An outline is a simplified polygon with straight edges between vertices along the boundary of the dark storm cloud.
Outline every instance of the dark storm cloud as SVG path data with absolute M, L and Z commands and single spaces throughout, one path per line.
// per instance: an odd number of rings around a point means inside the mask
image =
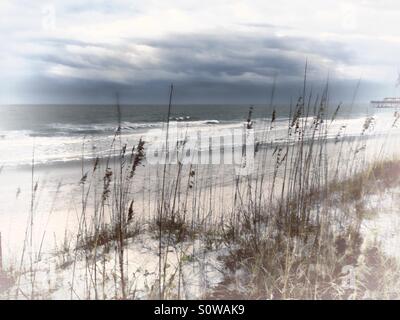
M 219 101 L 223 102 L 265 99 L 269 85 L 276 76 L 282 97 L 287 98 L 288 93 L 296 94 L 303 77 L 306 57 L 309 61 L 308 70 L 310 81 L 325 79 L 328 72 L 326 65 L 320 65 L 321 61 L 346 64 L 351 63 L 353 57 L 351 51 L 340 43 L 328 42 L 297 37 L 280 37 L 272 35 L 254 36 L 243 34 L 202 34 L 180 35 L 176 34 L 159 40 L 137 39 L 128 39 L 118 44 L 107 44 L 57 39 L 43 39 L 42 43 L 51 48 L 44 53 L 25 53 L 24 57 L 50 68 L 55 66 L 67 67 L 70 72 L 64 75 L 43 73 L 31 82 L 24 82 L 25 90 L 36 93 L 37 100 L 40 95 L 51 97 L 52 102 L 58 100 L 68 101 L 72 96 L 74 100 L 88 101 L 93 100 L 109 100 L 117 90 L 129 98 L 138 101 L 164 100 L 164 91 L 172 81 L 181 88 L 180 93 L 184 101 Z M 147 57 L 146 52 L 138 51 L 137 46 L 149 47 L 151 56 Z M 107 76 L 111 72 L 116 72 L 122 76 L 117 79 Z
M 166 49 L 183 50 L 188 50 L 196 52 L 204 50 L 231 52 L 242 55 L 263 50 L 277 50 L 290 52 L 311 54 L 346 62 L 350 62 L 353 52 L 342 43 L 338 41 L 326 41 L 317 39 L 287 36 L 279 36 L 272 34 L 256 35 L 228 33 L 215 35 L 210 34 L 174 35 L 159 40 L 149 41 L 147 43 L 154 47 Z
M 261 37 L 228 34 L 224 35 L 200 35 L 175 35 L 159 40 L 149 40 L 131 39 L 131 43 L 137 45 L 144 45 L 155 50 L 157 64 L 141 56 L 139 62 L 129 57 L 130 53 L 135 54 L 135 48 L 128 45 L 108 45 L 75 41 L 54 40 L 53 45 L 55 49 L 52 53 L 44 54 L 27 55 L 27 57 L 49 63 L 66 66 L 83 70 L 116 68 L 123 72 L 142 70 L 165 72 L 187 77 L 188 80 L 205 79 L 212 78 L 213 81 L 226 81 L 226 76 L 232 76 L 239 77 L 249 73 L 262 77 L 269 77 L 279 74 L 286 77 L 302 76 L 306 56 L 310 61 L 310 72 L 321 70 L 320 59 L 324 59 L 333 63 L 352 63 L 352 53 L 341 44 L 329 42 L 291 37 L 279 37 L 270 35 Z M 80 48 L 79 52 L 71 52 L 66 49 L 70 45 Z M 133 72 L 132 77 L 137 78 Z
M 313 58 L 327 59 L 335 63 L 350 63 L 352 59 L 352 53 L 341 44 L 301 38 L 289 37 L 265 36 L 257 37 L 227 34 L 228 35 L 177 35 L 157 41 L 151 41 L 146 43 L 159 50 L 165 69 L 193 76 L 200 75 L 209 75 L 213 77 L 224 75 L 238 76 L 249 73 L 261 76 L 271 76 L 277 74 L 288 76 L 302 76 L 306 57 Z M 312 70 L 320 70 L 319 61 L 315 61 L 314 66 L 311 60 Z
M 170 82 L 164 80 L 133 84 L 132 85 L 93 80 L 56 80 L 51 81 L 47 78 L 34 78 L 21 83 L 17 89 L 18 95 L 21 100 L 14 103 L 27 103 L 24 101 L 35 104 L 47 103 L 102 104 L 113 104 L 116 100 L 115 95 L 119 92 L 121 104 L 139 103 L 154 103 L 167 104 Z M 196 80 L 191 82 L 181 81 L 174 82 L 174 103 L 180 104 L 185 103 L 202 103 L 269 104 L 271 89 L 271 84 L 245 81 L 234 83 L 228 83 Z M 357 80 L 330 81 L 331 103 L 343 102 L 348 105 L 354 94 L 357 84 Z M 275 102 L 287 104 L 296 100 L 302 92 L 302 84 L 296 80 L 277 84 L 275 95 Z M 389 94 L 380 83 L 362 82 L 357 97 L 362 97 L 361 101 L 368 101 L 374 98 L 376 94 L 384 96 Z M 308 82 L 308 89 L 312 88 L 314 96 L 321 93 L 325 84 L 324 82 Z M 5 86 L 0 88 L 0 92 L 10 89 Z

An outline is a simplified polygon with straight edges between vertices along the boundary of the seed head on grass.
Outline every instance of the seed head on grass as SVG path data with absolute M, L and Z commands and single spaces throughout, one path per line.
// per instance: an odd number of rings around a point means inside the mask
M 136 150 L 133 150 L 131 157 L 132 161 L 132 165 L 129 177 L 132 178 L 134 175 L 137 168 L 142 162 L 145 157 L 144 146 L 145 143 L 141 138 L 137 146 Z

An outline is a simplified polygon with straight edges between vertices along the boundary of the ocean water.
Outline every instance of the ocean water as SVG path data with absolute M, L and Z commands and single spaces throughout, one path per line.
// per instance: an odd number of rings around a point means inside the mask
M 55 105 L 33 106 L 26 105 L 22 106 L 0 106 L 0 166 L 30 166 L 33 158 L 36 165 L 41 165 L 79 161 L 82 157 L 89 158 L 111 154 L 111 142 L 118 126 L 119 116 L 116 106 L 108 105 L 99 106 L 91 105 Z M 211 135 L 217 135 L 224 129 L 241 128 L 248 117 L 249 105 L 173 105 L 170 119 L 187 134 L 195 134 L 199 131 L 204 130 Z M 120 107 L 120 115 L 123 140 L 129 147 L 136 144 L 141 137 L 147 142 L 153 141 L 159 134 L 159 130 L 165 127 L 168 109 L 166 105 L 125 105 Z M 347 126 L 346 135 L 356 135 L 362 133 L 362 126 L 366 117 L 377 112 L 366 106 L 362 106 L 351 110 L 344 108 L 339 112 L 337 121 L 331 125 L 331 138 L 335 137 L 343 124 Z M 285 137 L 291 107 L 279 105 L 276 109 L 275 139 L 279 140 Z M 271 117 L 272 109 L 263 105 L 254 105 L 252 115 L 255 130 L 262 131 Z M 381 120 L 376 122 L 374 134 L 385 132 L 387 126 L 393 122 L 393 110 L 386 110 L 375 116 Z
M 20 165 L 29 165 L 32 161 L 33 148 L 35 152 L 35 163 L 41 164 L 72 161 L 82 158 L 82 146 L 85 141 L 87 145 L 86 156 L 90 158 L 90 153 L 103 154 L 109 152 L 110 143 L 118 126 L 118 113 L 116 107 L 111 105 L 95 106 L 63 105 L 29 106 L 6 106 L 0 107 L 0 163 L 7 166 Z M 179 121 L 180 126 L 195 127 L 204 126 L 208 127 L 244 121 L 248 113 L 248 106 L 207 106 L 174 106 L 171 115 L 171 121 Z M 167 105 L 135 105 L 135 106 L 120 106 L 122 135 L 133 144 L 141 137 L 145 138 L 150 130 L 164 127 L 167 117 Z M 261 116 L 261 108 L 255 110 L 255 116 Z

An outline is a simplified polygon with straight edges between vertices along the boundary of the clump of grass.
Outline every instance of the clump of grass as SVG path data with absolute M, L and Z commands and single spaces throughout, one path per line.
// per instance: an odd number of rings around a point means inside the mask
M 207 295 L 208 298 L 263 299 L 267 298 L 280 299 L 348 299 L 356 297 L 361 298 L 373 291 L 377 294 L 382 288 L 371 289 L 370 282 L 374 283 L 376 275 L 369 277 L 367 271 L 363 270 L 363 282 L 358 284 L 357 289 L 343 289 L 343 269 L 348 266 L 358 269 L 360 259 L 364 257 L 368 270 L 375 270 L 382 274 L 384 255 L 376 247 L 375 258 L 380 261 L 378 265 L 366 257 L 372 256 L 369 248 L 365 253 L 361 249 L 363 240 L 358 229 L 362 216 L 348 216 L 346 222 L 343 217 L 340 223 L 348 223 L 342 231 L 335 230 L 321 222 L 309 220 L 300 233 L 295 233 L 292 227 L 302 222 L 297 220 L 290 220 L 279 226 L 279 234 L 273 230 L 264 238 L 256 239 L 248 236 L 252 230 L 247 222 L 242 228 L 241 235 L 237 237 L 230 254 L 222 259 L 224 264 L 228 270 L 224 279 L 215 290 Z M 333 209 L 330 207 L 326 209 L 326 214 L 330 213 L 326 223 L 335 223 Z M 392 260 L 391 269 L 398 271 L 398 265 Z M 346 193 L 348 189 L 344 187 L 339 192 Z M 269 214 L 278 215 L 277 209 Z M 351 182 L 346 182 L 344 186 L 351 186 Z M 319 204 L 315 201 L 312 206 Z M 354 203 L 348 201 L 349 206 Z M 293 210 L 293 203 L 289 210 Z M 229 241 L 232 245 L 232 236 Z M 333 198 L 337 195 L 331 194 Z
M 79 244 L 76 246 L 80 249 L 91 251 L 98 247 L 104 247 L 105 251 L 109 251 L 111 244 L 119 240 L 119 231 L 116 225 L 105 225 L 98 231 L 97 231 L 95 235 L 86 235 L 86 237 L 79 239 Z M 133 239 L 141 232 L 139 224 L 129 224 L 125 229 L 124 236 L 124 240 Z
M 163 217 L 163 219 L 161 222 L 162 233 L 174 239 L 173 242 L 177 243 L 189 240 L 193 240 L 201 231 L 195 229 L 180 217 L 168 218 L 170 217 Z M 159 237 L 160 223 L 160 218 L 153 222 L 155 223 L 150 224 L 149 231 L 153 233 L 157 237 Z

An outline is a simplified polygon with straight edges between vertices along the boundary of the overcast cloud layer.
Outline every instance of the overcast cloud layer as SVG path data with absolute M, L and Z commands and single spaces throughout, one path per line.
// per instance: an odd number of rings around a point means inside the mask
M 315 87 L 322 86 L 328 75 L 338 100 L 349 99 L 360 77 L 362 82 L 359 96 L 361 100 L 396 94 L 395 81 L 399 70 L 400 44 L 400 3 L 396 1 L 331 1 L 301 0 L 203 1 L 181 0 L 160 1 L 98 0 L 21 1 L 0 0 L 0 29 L 2 48 L 0 52 L 0 66 L 2 74 L 0 89 L 0 103 L 113 103 L 114 92 L 119 91 L 124 102 L 137 103 L 155 103 L 165 101 L 169 83 L 174 82 L 177 88 L 177 100 L 183 102 L 229 102 L 254 103 L 266 101 L 274 77 L 278 84 L 278 99 L 288 99 L 297 93 L 301 84 L 306 58 L 309 64 L 309 84 Z

